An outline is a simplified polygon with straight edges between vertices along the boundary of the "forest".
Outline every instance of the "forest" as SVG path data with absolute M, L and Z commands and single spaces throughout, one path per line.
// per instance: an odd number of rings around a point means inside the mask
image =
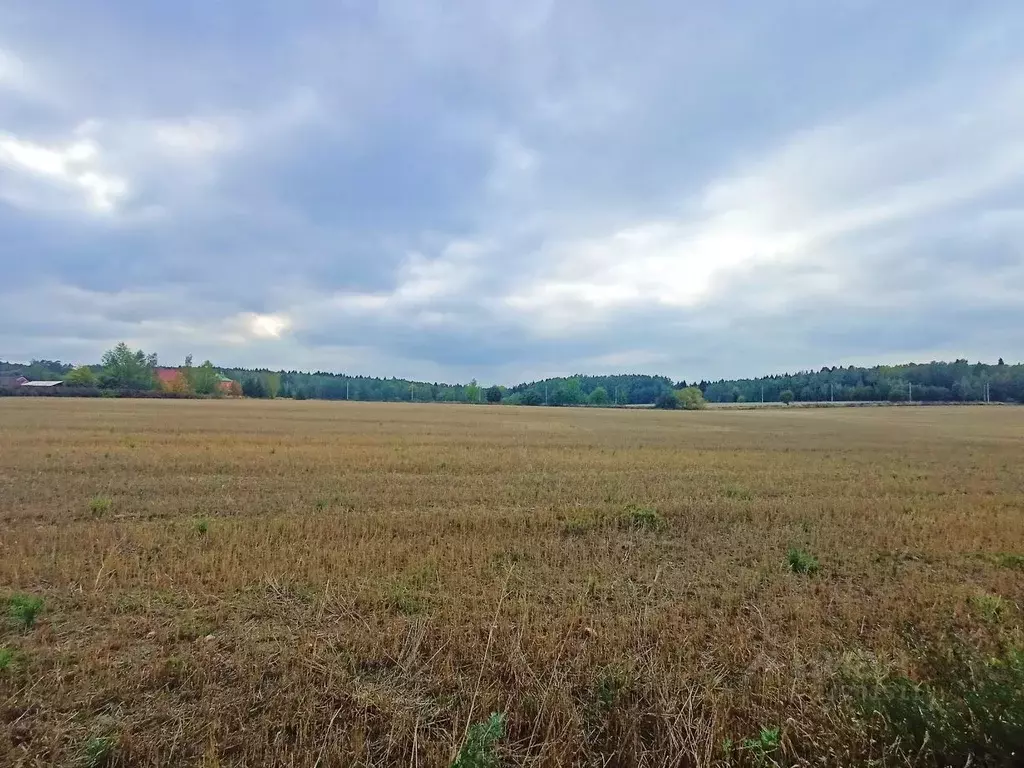
M 325 372 L 273 371 L 268 369 L 218 368 L 208 361 L 193 369 L 192 379 L 214 370 L 239 383 L 242 394 L 250 397 L 369 401 L 444 402 L 499 402 L 516 405 L 554 406 L 587 405 L 607 406 L 652 405 L 669 393 L 687 388 L 687 380 L 675 381 L 665 376 L 640 374 L 582 375 L 549 378 L 507 386 L 482 387 L 475 379 L 466 384 L 430 382 Z M 1024 402 L 1024 364 L 1007 364 L 1000 358 L 995 365 L 965 360 L 864 367 L 824 367 L 819 370 L 779 374 L 757 378 L 691 382 L 712 403 L 860 401 L 971 402 Z M 105 354 L 103 363 L 76 367 L 57 360 L 34 360 L 29 363 L 0 362 L 0 375 L 19 374 L 37 380 L 62 380 L 81 389 L 139 391 L 160 389 L 152 374 L 157 357 L 119 345 Z

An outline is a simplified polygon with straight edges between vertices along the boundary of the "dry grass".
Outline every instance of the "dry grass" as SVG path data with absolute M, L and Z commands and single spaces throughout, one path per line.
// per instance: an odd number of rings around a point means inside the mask
M 880 764 L 927 764 L 929 758 L 877 733 L 870 718 L 857 716 L 839 680 L 901 673 L 914 680 L 925 674 L 918 651 L 960 641 L 987 654 L 1019 644 L 1024 569 L 1013 567 L 1024 550 L 1024 408 L 931 408 L 674 412 L 303 402 L 11 400 L 0 401 L 0 598 L 19 593 L 46 601 L 31 627 L 0 624 L 0 645 L 13 659 L 0 673 L 0 765 L 75 765 L 96 750 L 108 765 L 447 765 L 472 724 L 500 711 L 508 716 L 499 750 L 509 765 L 557 765 Z M 763 729 L 781 728 L 776 751 L 738 748 Z M 817 558 L 818 571 L 796 573 L 786 558 L 791 549 Z

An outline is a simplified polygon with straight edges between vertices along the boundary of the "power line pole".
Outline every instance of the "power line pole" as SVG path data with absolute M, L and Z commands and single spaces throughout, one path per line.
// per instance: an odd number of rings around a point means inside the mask
M 834 402 L 834 385 L 831 381 L 830 384 L 830 402 Z
M 415 385 L 414 383 L 410 383 L 410 401 L 413 402 L 415 401 Z
M 908 402 L 913 402 L 912 393 L 912 383 L 908 382 Z
M 544 388 L 545 394 L 545 401 L 544 399 L 545 405 L 548 405 L 548 386 L 546 383 Z
M 346 401 L 350 400 L 349 399 L 349 386 L 350 382 L 346 379 Z
M 763 405 L 764 401 L 764 386 L 762 382 L 761 387 L 761 402 Z

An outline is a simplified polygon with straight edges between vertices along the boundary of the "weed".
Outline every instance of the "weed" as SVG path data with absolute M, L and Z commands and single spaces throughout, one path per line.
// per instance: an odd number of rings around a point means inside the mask
M 324 499 L 320 499 L 315 502 L 314 507 L 317 512 L 321 512 L 325 510 L 328 506 L 328 502 Z
M 105 516 L 111 508 L 112 504 L 111 500 L 107 497 L 101 496 L 96 496 L 91 499 L 89 503 L 89 509 L 92 515 L 97 519 Z
M 92 737 L 86 744 L 84 753 L 82 763 L 85 768 L 101 768 L 108 765 L 112 756 L 115 743 L 114 739 L 107 737 Z
M 628 679 L 622 671 L 613 667 L 605 667 L 599 676 L 594 689 L 594 699 L 599 709 L 608 710 L 614 706 L 619 696 L 628 684 Z
M 387 603 L 392 610 L 404 615 L 414 615 L 424 613 L 427 609 L 427 603 L 419 596 L 410 591 L 409 588 L 403 585 L 395 585 L 391 590 L 388 596 Z
M 492 713 L 486 721 L 472 725 L 467 732 L 466 740 L 450 768 L 497 768 L 500 764 L 500 759 L 496 751 L 497 742 L 503 737 L 505 729 L 505 713 Z
M 1024 570 L 1024 555 L 1018 554 L 1005 553 L 997 556 L 996 562 L 1001 567 L 1020 570 Z
M 972 604 L 982 617 L 991 622 L 996 622 L 1000 620 L 1008 613 L 1009 607 L 1009 603 L 1000 596 L 984 593 L 972 596 L 971 601 Z
M 17 594 L 10 597 L 8 601 L 9 613 L 11 617 L 21 629 L 28 629 L 33 626 L 37 617 L 43 606 L 43 599 L 21 594 Z
M 756 737 L 745 739 L 741 744 L 740 749 L 750 754 L 756 766 L 778 765 L 771 757 L 779 747 L 781 742 L 781 729 L 762 727 Z
M 0 647 L 0 672 L 4 671 L 12 665 L 14 658 L 14 653 L 11 649 L 4 647 Z
M 1014 649 L 997 658 L 984 658 L 976 651 L 955 646 L 940 653 L 932 653 L 926 664 L 933 671 L 930 679 L 917 683 L 904 676 L 890 676 L 876 684 L 863 687 L 854 697 L 861 714 L 880 717 L 882 727 L 906 752 L 931 757 L 931 763 L 939 765 L 1015 765 L 1014 755 L 1024 740 L 1024 649 Z
M 819 561 L 812 555 L 805 550 L 794 548 L 790 548 L 787 554 L 787 558 L 790 569 L 793 573 L 811 575 L 817 572 L 820 567 Z
M 207 534 L 209 527 L 209 522 L 205 518 L 201 518 L 195 522 L 195 529 L 198 534 L 202 536 Z
M 665 520 L 654 508 L 631 505 L 627 506 L 620 520 L 621 527 L 636 531 L 642 530 L 657 531 L 663 529 L 666 524 Z

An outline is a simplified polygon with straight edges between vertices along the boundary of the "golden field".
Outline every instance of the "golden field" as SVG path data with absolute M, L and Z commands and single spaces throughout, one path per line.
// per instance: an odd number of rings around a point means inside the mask
M 34 621 L 18 621 L 14 602 L 0 630 L 0 765 L 446 766 L 458 755 L 473 724 L 504 712 L 506 729 L 489 756 L 508 766 L 941 765 L 961 754 L 914 741 L 892 710 L 864 705 L 888 684 L 932 685 L 939 660 L 967 650 L 998 675 L 1020 647 L 1024 583 L 1024 407 L 969 407 L 712 410 L 698 412 L 271 401 L 159 401 L 10 398 L 0 401 L 0 599 L 26 595 L 44 600 Z M 1016 765 L 1004 742 L 968 745 L 975 764 Z M 816 558 L 819 568 L 790 566 L 790 550 Z

